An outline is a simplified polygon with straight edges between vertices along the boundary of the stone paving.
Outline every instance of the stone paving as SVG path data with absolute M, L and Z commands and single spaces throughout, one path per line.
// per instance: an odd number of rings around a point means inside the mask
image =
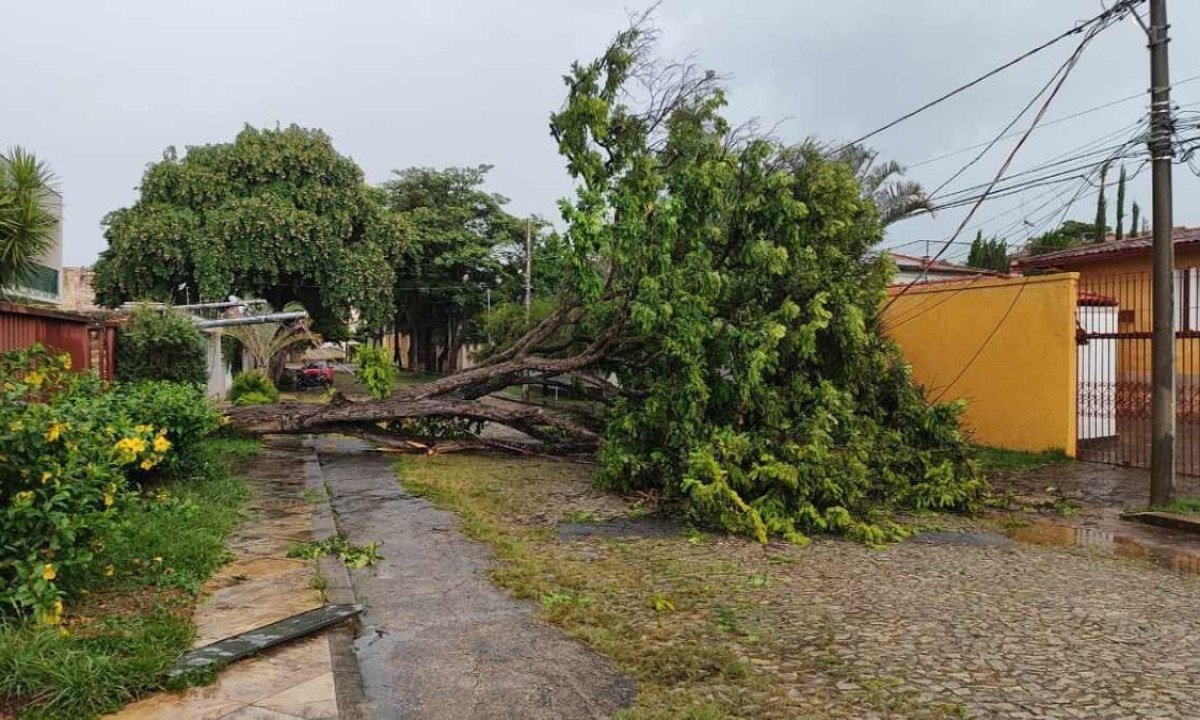
M 875 552 L 845 542 L 825 541 L 804 550 L 781 549 L 795 560 L 778 572 L 774 601 L 793 644 L 795 631 L 812 638 L 824 635 L 855 681 L 838 681 L 837 690 L 852 692 L 867 689 L 919 704 L 956 703 L 976 718 L 1200 718 L 1200 581 L 1195 576 L 1174 574 L 1144 562 L 1100 555 L 1083 549 L 1047 548 L 1009 542 L 968 543 L 906 543 Z M 819 675 L 807 681 L 819 685 L 836 681 Z M 789 648 L 778 647 L 784 662 Z
M 280 438 L 265 442 L 259 455 L 238 469 L 252 485 L 251 518 L 235 531 L 228 545 L 235 558 L 204 585 L 204 598 L 195 610 L 196 648 L 323 605 L 322 598 L 313 587 L 314 562 L 286 558 L 287 546 L 312 539 L 312 507 L 304 500 L 305 476 L 299 438 Z M 161 693 L 147 697 L 108 717 L 114 720 L 149 720 L 172 717 L 181 720 L 335 720 L 338 716 L 330 642 L 323 633 L 278 648 L 225 669 L 213 684 L 177 693 Z

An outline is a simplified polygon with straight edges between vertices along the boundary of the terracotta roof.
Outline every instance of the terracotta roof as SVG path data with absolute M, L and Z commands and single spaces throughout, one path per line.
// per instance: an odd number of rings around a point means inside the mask
M 1083 263 L 1101 261 L 1110 258 L 1148 253 L 1152 240 L 1150 235 L 1143 235 L 1133 238 L 1127 238 L 1120 241 L 1110 240 L 1100 243 L 1084 242 L 1078 246 L 1053 252 L 1019 258 L 1015 264 L 1021 268 L 1071 267 Z M 1195 244 L 1200 243 L 1200 228 L 1178 227 L 1173 229 L 1174 245 Z
M 939 260 L 934 260 L 924 257 L 917 257 L 891 251 L 887 251 L 900 269 L 925 270 L 944 273 L 971 275 L 992 275 L 999 274 L 994 271 L 962 265 L 955 264 Z

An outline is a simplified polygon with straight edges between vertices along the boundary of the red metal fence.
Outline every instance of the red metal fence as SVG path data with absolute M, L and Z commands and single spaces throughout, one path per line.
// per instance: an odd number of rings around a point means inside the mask
M 85 315 L 44 308 L 0 302 L 0 352 L 27 348 L 37 343 L 66 352 L 71 356 L 73 368 L 79 371 L 90 369 L 96 371 L 103 379 L 112 379 L 114 370 L 115 340 L 116 327 L 113 323 Z

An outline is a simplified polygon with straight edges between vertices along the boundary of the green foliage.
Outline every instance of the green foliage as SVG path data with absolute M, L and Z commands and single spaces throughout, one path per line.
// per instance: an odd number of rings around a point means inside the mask
M 994 270 L 1001 272 L 1010 272 L 1010 261 L 1007 245 L 1003 239 L 997 238 L 984 239 L 982 235 L 982 231 L 978 231 L 976 237 L 972 242 L 967 263 L 971 267 Z
M 133 383 L 122 383 L 105 395 L 127 416 L 158 430 L 163 430 L 173 449 L 155 466 L 154 471 L 175 479 L 185 479 L 199 470 L 205 459 L 200 452 L 201 441 L 220 427 L 220 416 L 200 386 L 188 383 L 174 383 L 163 381 L 142 381 Z
M 1071 248 L 1096 235 L 1096 225 L 1074 220 L 1067 220 L 1057 229 L 1038 236 L 1031 241 L 1028 247 L 1028 254 L 1037 255 Z
M 163 674 L 192 643 L 195 628 L 190 620 L 192 594 L 226 558 L 224 539 L 238 521 L 238 510 L 249 494 L 245 483 L 229 477 L 228 458 L 254 453 L 257 445 L 238 440 L 208 439 L 192 450 L 203 459 L 200 475 L 159 486 L 151 496 L 127 495 L 122 509 L 83 583 L 91 594 L 77 598 L 80 606 L 67 629 L 14 620 L 0 624 L 0 708 L 11 702 L 24 709 L 20 717 L 88 719 L 118 709 L 137 695 L 161 687 Z
M 523 247 L 525 223 L 503 210 L 509 199 L 482 189 L 491 165 L 438 169 L 413 167 L 393 172 L 397 177 L 384 185 L 389 208 L 411 229 L 411 244 L 399 267 L 394 298 L 396 322 L 417 336 L 418 345 L 427 346 L 439 336 L 443 347 L 461 342 L 460 327 L 486 307 L 489 288 L 497 302 L 510 299 L 517 286 L 511 281 L 518 247 Z
M 1124 236 L 1124 223 L 1126 188 L 1127 177 L 1124 165 L 1122 164 L 1120 170 L 1117 193 L 1116 223 L 1115 238 L 1116 241 L 1121 241 Z
M 1140 215 L 1140 207 L 1136 201 L 1133 201 L 1131 208 L 1131 220 L 1129 232 L 1129 237 L 1137 237 L 1140 233 L 1139 221 Z
M 397 379 L 398 372 L 389 355 L 388 351 L 381 347 L 375 347 L 368 345 L 359 345 L 354 350 L 355 373 L 357 381 L 366 387 L 372 396 L 377 399 L 385 399 L 391 396 L 392 391 Z
M 54 177 L 45 164 L 30 153 L 18 147 L 5 154 L 0 154 L 0 291 L 28 281 L 37 269 L 36 259 L 51 248 L 59 218 L 52 206 Z
M 1096 217 L 1092 237 L 1093 242 L 1103 242 L 1104 240 L 1107 228 L 1107 219 L 1106 179 L 1109 168 L 1110 162 L 1106 161 L 1101 167 L 1098 187 Z
M 485 357 L 495 352 L 509 347 L 531 327 L 537 324 L 556 310 L 558 306 L 557 299 L 545 297 L 534 297 L 531 302 L 529 318 L 527 322 L 523 302 L 515 301 L 500 303 L 493 306 L 490 312 L 481 313 L 477 319 L 478 328 L 474 339 L 483 346 L 478 355 Z M 565 333 L 569 331 L 565 329 L 552 338 L 551 342 L 567 340 Z
M 123 381 L 161 380 L 183 383 L 204 383 L 207 376 L 207 362 L 202 333 L 185 314 L 168 309 L 162 311 L 143 305 L 134 310 L 132 320 L 119 329 L 116 346 L 116 377 Z
M 277 402 L 279 398 L 279 391 L 262 370 L 255 369 L 244 372 L 234 377 L 229 393 L 229 399 L 234 405 L 241 406 L 259 404 L 269 404 Z
M 351 542 L 340 536 L 331 536 L 323 540 L 304 543 L 291 546 L 287 550 L 287 557 L 295 558 L 312 559 L 326 556 L 335 555 L 344 562 L 347 567 L 356 569 L 373 565 L 382 557 L 378 551 L 381 545 L 378 541 L 360 545 Z
M 206 422 L 215 427 L 213 417 L 201 418 L 203 410 L 181 409 L 188 388 L 143 385 L 126 394 L 123 388 L 105 389 L 94 376 L 71 373 L 67 354 L 54 355 L 38 345 L 31 349 L 0 354 L 0 377 L 4 377 L 0 402 L 0 538 L 0 613 L 34 614 L 41 624 L 58 624 L 62 615 L 62 598 L 93 566 L 95 557 L 128 501 L 128 479 L 139 479 L 180 465 L 168 460 L 176 451 L 168 433 L 175 427 L 189 440 L 202 433 Z
M 192 147 L 179 159 L 172 147 L 144 173 L 137 203 L 107 215 L 105 235 L 109 243 L 96 266 L 95 287 L 98 301 L 112 307 L 130 299 L 183 300 L 185 283 L 193 298 L 223 299 L 230 294 L 265 298 L 278 308 L 297 300 L 312 313 L 318 330 L 329 337 L 340 338 L 353 307 L 366 327 L 379 328 L 391 319 L 395 267 L 403 247 L 403 227 L 398 217 L 383 210 L 383 193 L 365 185 L 361 169 L 352 161 L 336 152 L 327 134 L 294 126 L 268 131 L 246 126 L 231 143 Z
M 850 145 L 840 149 L 836 155 L 836 159 L 849 165 L 864 194 L 870 197 L 876 206 L 880 224 L 885 227 L 924 211 L 932 212 L 933 204 L 919 183 L 902 178 L 905 170 L 897 161 L 889 161 L 877 164 L 878 151 L 859 145 Z
M 594 332 L 623 322 L 625 340 L 604 368 L 614 373 L 625 394 L 608 408 L 600 482 L 621 491 L 654 490 L 681 501 L 697 522 L 766 540 L 774 535 L 803 543 L 806 532 L 833 532 L 875 544 L 904 534 L 884 513 L 895 508 L 968 509 L 976 506 L 984 488 L 957 423 L 961 407 L 927 405 L 895 346 L 880 333 L 879 312 L 887 293 L 888 266 L 867 253 L 881 238 L 880 212 L 849 164 L 828 158 L 813 143 L 790 149 L 765 140 L 731 141 L 729 124 L 719 115 L 725 99 L 713 76 L 683 72 L 679 105 L 664 117 L 628 108 L 623 88 L 645 57 L 646 39 L 636 27 L 620 36 L 599 60 L 572 67 L 565 109 L 551 117 L 551 129 L 580 187 L 575 203 L 562 205 L 571 250 L 570 283 Z

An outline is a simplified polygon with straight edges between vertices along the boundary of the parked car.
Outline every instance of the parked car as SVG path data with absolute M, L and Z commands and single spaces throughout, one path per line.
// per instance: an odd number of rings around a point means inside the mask
M 296 385 L 298 389 L 315 388 L 328 388 L 332 386 L 334 377 L 334 365 L 328 360 L 313 360 L 305 363 L 299 370 L 296 377 Z

